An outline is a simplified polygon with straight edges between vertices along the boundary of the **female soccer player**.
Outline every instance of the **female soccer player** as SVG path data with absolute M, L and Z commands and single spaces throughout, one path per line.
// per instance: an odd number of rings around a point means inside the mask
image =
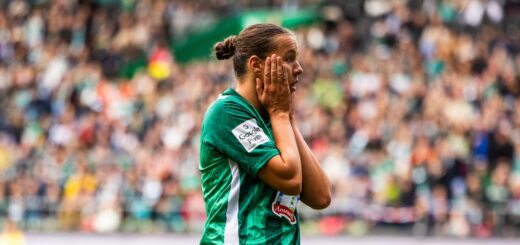
M 300 238 L 298 217 L 296 208 L 299 200 L 315 209 L 323 209 L 329 205 L 331 198 L 328 179 L 298 129 L 294 116 L 294 98 L 298 76 L 304 71 L 297 60 L 298 48 L 294 35 L 284 28 L 271 24 L 256 24 L 245 29 L 237 36 L 232 36 L 216 44 L 214 49 L 218 59 L 227 59 L 233 57 L 233 64 L 237 82 L 236 88 L 230 88 L 223 92 L 207 110 L 202 125 L 200 157 L 200 168 L 202 175 L 202 191 L 206 203 L 207 219 L 200 244 L 300 244 Z

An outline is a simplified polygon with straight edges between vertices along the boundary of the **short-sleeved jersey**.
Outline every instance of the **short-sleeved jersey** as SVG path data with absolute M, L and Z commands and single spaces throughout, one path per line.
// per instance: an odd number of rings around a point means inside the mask
M 298 196 L 285 195 L 271 187 L 257 177 L 258 171 L 273 157 L 280 153 L 275 144 L 269 118 L 261 116 L 257 110 L 234 90 L 230 88 L 220 95 L 212 105 L 206 111 L 202 125 L 200 155 L 200 169 L 202 176 L 202 191 L 206 206 L 207 219 L 200 244 L 300 244 L 299 224 L 296 207 L 299 200 Z

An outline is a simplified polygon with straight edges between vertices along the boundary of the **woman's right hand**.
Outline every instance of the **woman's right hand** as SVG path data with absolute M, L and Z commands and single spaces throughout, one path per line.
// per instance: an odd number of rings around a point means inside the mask
M 291 97 L 289 85 L 289 79 L 288 68 L 284 67 L 281 57 L 275 54 L 274 54 L 266 58 L 264 70 L 264 75 L 263 82 L 260 78 L 256 78 L 256 88 L 259 100 L 262 105 L 271 116 L 278 113 L 289 113 L 291 106 Z

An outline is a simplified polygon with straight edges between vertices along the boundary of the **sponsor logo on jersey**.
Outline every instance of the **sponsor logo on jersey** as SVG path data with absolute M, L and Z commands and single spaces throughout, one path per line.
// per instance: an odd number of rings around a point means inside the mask
M 296 224 L 296 220 L 295 213 L 296 207 L 299 201 L 299 196 L 294 196 L 286 195 L 280 192 L 277 192 L 277 194 L 272 204 L 272 210 L 277 216 L 286 218 L 291 224 Z
M 258 126 L 256 119 L 250 119 L 240 124 L 232 130 L 233 135 L 235 136 L 246 150 L 248 152 L 252 152 L 256 147 L 270 141 L 269 139 L 261 127 Z

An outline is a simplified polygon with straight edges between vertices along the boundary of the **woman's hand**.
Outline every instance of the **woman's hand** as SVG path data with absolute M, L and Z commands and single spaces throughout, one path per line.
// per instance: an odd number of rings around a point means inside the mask
M 271 116 L 279 113 L 291 113 L 292 103 L 292 98 L 289 86 L 289 78 L 288 69 L 283 66 L 282 58 L 275 54 L 274 54 L 266 58 L 264 70 L 264 77 L 263 82 L 260 78 L 256 78 L 256 88 L 259 100 L 264 107 Z

